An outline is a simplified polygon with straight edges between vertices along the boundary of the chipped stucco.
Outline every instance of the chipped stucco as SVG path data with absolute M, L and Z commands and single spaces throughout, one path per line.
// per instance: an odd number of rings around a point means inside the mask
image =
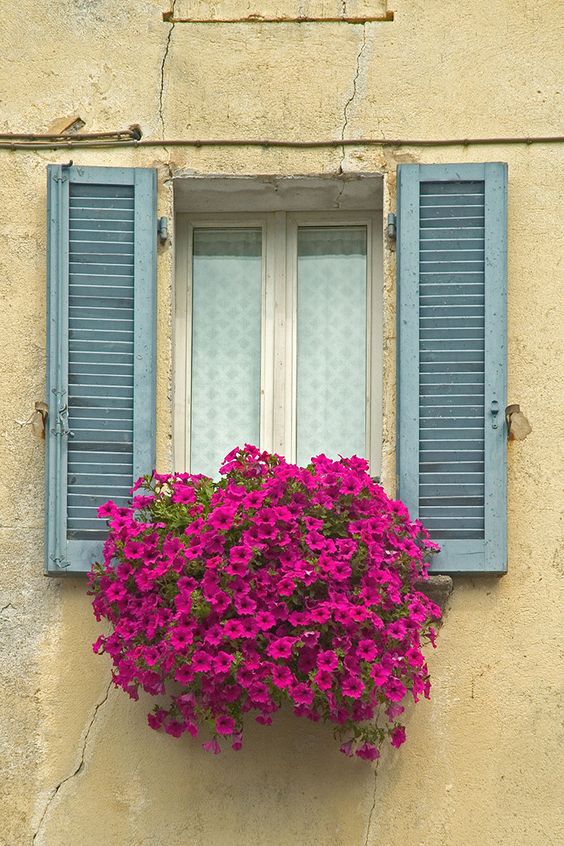
M 559 188 L 563 165 L 562 148 L 552 145 L 474 147 L 469 145 L 447 149 L 352 147 L 328 149 L 194 148 L 105 149 L 72 151 L 75 164 L 158 167 L 160 213 L 172 217 L 172 175 L 180 172 L 204 174 L 335 174 L 340 171 L 381 172 L 385 177 L 385 213 L 395 207 L 395 165 L 400 161 L 428 162 L 501 160 L 509 162 L 509 401 L 518 402 L 534 428 L 527 440 L 509 444 L 509 574 L 503 578 L 457 578 L 437 651 L 430 656 L 434 698 L 408 711 L 408 745 L 385 755 L 377 770 L 337 754 L 329 732 L 283 713 L 270 730 L 251 725 L 243 752 L 210 758 L 194 741 L 155 734 L 145 726 L 145 707 L 108 688 L 108 660 L 93 656 L 89 645 L 98 634 L 81 579 L 50 580 L 43 577 L 43 445 L 14 420 L 26 418 L 45 391 L 45 164 L 69 160 L 68 151 L 0 152 L 3 212 L 0 222 L 0 289 L 3 307 L 0 463 L 4 471 L 0 503 L 0 846 L 123 846 L 248 846 L 542 846 L 563 841 L 559 791 L 562 770 L 557 739 L 558 643 L 562 548 L 557 518 L 563 455 L 557 439 L 562 420 L 561 333 L 558 304 L 563 226 Z M 559 133 L 562 122 L 561 4 L 556 0 L 478 0 L 472 3 L 396 0 L 394 23 L 258 26 L 213 26 L 165 23 L 163 1 L 60 0 L 48 8 L 25 0 L 4 9 L 0 69 L 0 131 L 45 131 L 61 116 L 79 115 L 88 130 L 116 130 L 138 122 L 146 138 L 202 137 L 299 138 L 461 137 Z M 172 245 L 158 248 L 158 465 L 171 466 Z M 384 483 L 393 488 L 395 420 L 395 256 L 387 246 L 384 271 Z M 342 3 L 269 1 L 260 12 L 339 13 Z M 218 13 L 219 4 L 176 0 L 175 15 Z M 228 11 L 257 12 L 256 4 L 233 0 Z M 366 12 L 367 4 L 348 1 L 347 13 Z

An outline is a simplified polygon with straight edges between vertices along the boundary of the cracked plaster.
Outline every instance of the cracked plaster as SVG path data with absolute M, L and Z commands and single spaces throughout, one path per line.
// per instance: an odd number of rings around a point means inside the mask
M 73 772 L 61 779 L 49 795 L 42 814 L 39 820 L 38 827 L 33 835 L 32 842 L 33 846 L 41 846 L 45 841 L 42 835 L 44 826 L 52 805 L 56 799 L 61 799 L 59 792 L 63 786 L 80 774 L 85 765 L 85 758 L 87 747 L 92 730 L 100 709 L 106 702 L 108 698 L 112 684 L 111 679 L 104 695 L 104 696 L 95 706 L 93 714 L 84 734 L 84 738 L 79 751 L 79 761 Z

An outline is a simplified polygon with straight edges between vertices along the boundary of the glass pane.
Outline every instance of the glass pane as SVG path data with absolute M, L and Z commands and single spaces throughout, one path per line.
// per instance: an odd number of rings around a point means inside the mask
M 216 475 L 221 461 L 234 446 L 249 443 L 258 445 L 260 430 L 262 257 L 262 234 L 260 228 L 203 228 L 194 230 L 193 246 L 192 365 L 191 472 Z
M 364 226 L 298 228 L 297 334 L 297 462 L 304 465 L 313 456 L 322 452 L 331 457 L 357 455 L 364 456 L 366 443 L 365 420 L 367 309 L 367 232 Z

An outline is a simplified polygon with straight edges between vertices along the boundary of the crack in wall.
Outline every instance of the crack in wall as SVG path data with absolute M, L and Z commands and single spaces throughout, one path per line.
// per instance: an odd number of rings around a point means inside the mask
M 53 802 L 59 793 L 64 784 L 70 781 L 80 774 L 84 767 L 85 763 L 85 756 L 89 738 L 94 724 L 97 718 L 100 708 L 107 702 L 112 684 L 113 679 L 111 679 L 103 697 L 95 706 L 94 711 L 85 733 L 80 753 L 79 763 L 71 774 L 66 776 L 58 783 L 49 796 L 35 832 L 32 839 L 32 846 L 40 843 L 37 839 L 40 835 L 49 811 Z
M 366 33 L 366 26 L 362 25 L 362 42 L 356 58 L 356 66 L 352 86 L 353 89 L 351 95 L 345 103 L 343 111 L 343 124 L 341 132 L 341 140 L 345 140 L 345 135 L 348 124 L 348 112 L 351 105 L 355 99 L 357 94 L 357 84 L 360 72 L 360 65 L 363 53 L 366 47 L 367 42 Z M 341 146 L 341 157 L 338 172 L 343 173 L 343 166 L 346 154 L 344 145 Z
M 364 844 L 364 846 L 368 846 L 370 833 L 372 824 L 372 820 L 373 816 L 376 806 L 376 800 L 377 778 L 379 760 L 377 760 L 374 771 L 373 802 L 369 814 L 367 824 L 366 834 Z
M 169 30 L 161 63 L 160 74 L 159 105 L 159 115 L 162 131 L 163 141 L 165 137 L 165 129 L 163 111 L 164 82 L 165 78 L 165 67 L 169 53 L 172 35 L 175 25 L 174 16 L 176 0 L 173 0 L 171 11 L 171 21 Z

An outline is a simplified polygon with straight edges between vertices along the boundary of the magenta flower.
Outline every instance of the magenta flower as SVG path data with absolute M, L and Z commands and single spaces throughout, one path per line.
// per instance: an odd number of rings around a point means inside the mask
M 193 667 L 189 664 L 181 664 L 176 670 L 174 676 L 175 680 L 184 685 L 190 684 L 195 677 L 195 673 Z
M 221 748 L 217 739 L 215 737 L 210 740 L 202 743 L 202 747 L 204 750 L 213 754 L 218 754 L 221 752 Z
M 358 647 L 357 653 L 359 657 L 363 660 L 370 662 L 374 660 L 378 653 L 377 649 L 373 641 L 368 640 L 364 639 L 359 642 Z
M 355 676 L 348 676 L 343 679 L 341 686 L 342 691 L 345 696 L 355 699 L 359 699 L 364 691 L 365 687 L 361 679 Z
M 95 651 L 107 653 L 113 663 L 114 683 L 135 700 L 143 693 L 163 698 L 148 723 L 174 736 L 196 735 L 203 722 L 214 725 L 215 736 L 203 746 L 216 755 L 220 750 L 218 737 L 229 737 L 232 749 L 241 749 L 243 716 L 269 726 L 276 711 L 287 701 L 300 718 L 331 723 L 339 735 L 355 739 L 341 744 L 342 753 L 375 761 L 374 720 L 384 699 L 381 732 L 396 747 L 405 741 L 405 730 L 397 721 L 402 715 L 404 697 L 410 692 L 415 702 L 431 689 L 421 645 L 436 637 L 430 623 L 440 615 L 436 606 L 417 590 L 417 581 L 427 574 L 426 558 L 435 548 L 419 521 L 411 521 L 404 504 L 392 501 L 369 476 L 367 462 L 357 457 L 334 460 L 317 455 L 308 467 L 298 467 L 249 445 L 232 450 L 221 467 L 221 482 L 190 473 L 155 474 L 134 484 L 134 498 L 126 508 L 107 502 L 99 511 L 110 527 L 102 562 L 94 566 L 89 581 L 95 618 L 109 622 L 109 631 L 95 642 Z
M 317 658 L 317 665 L 320 670 L 324 670 L 330 672 L 338 668 L 339 662 L 337 655 L 332 651 L 321 651 Z
M 343 743 L 340 747 L 340 751 L 344 754 L 349 757 L 352 757 L 353 754 L 352 749 L 353 743 L 352 739 L 348 741 Z
M 375 664 L 371 669 L 370 674 L 373 680 L 375 685 L 380 686 L 384 685 L 387 681 L 390 675 L 390 669 L 379 664 Z
M 115 503 L 111 500 L 99 507 L 97 513 L 98 517 L 102 519 L 106 519 L 111 517 L 117 512 L 117 507 Z
M 174 491 L 171 497 L 171 501 L 176 503 L 189 504 L 195 502 L 196 496 L 194 489 L 190 486 L 178 483 L 175 487 Z
M 145 546 L 142 542 L 132 539 L 128 539 L 124 547 L 124 553 L 125 557 L 134 560 L 139 559 L 142 557 L 145 550 Z
M 212 512 L 208 519 L 209 526 L 220 531 L 226 531 L 230 529 L 232 525 L 236 510 L 235 508 L 224 507 L 222 508 L 218 508 Z
M 404 726 L 396 726 L 392 731 L 391 736 L 391 745 L 398 749 L 406 740 L 406 734 Z
M 239 620 L 235 619 L 231 619 L 226 621 L 223 627 L 224 635 L 230 639 L 237 639 L 241 637 L 244 633 L 244 629 L 242 624 Z
M 193 641 L 194 636 L 192 630 L 185 626 L 179 626 L 172 630 L 170 638 L 172 644 L 177 651 L 184 651 Z
M 254 618 L 258 628 L 262 631 L 266 631 L 270 629 L 274 626 L 276 622 L 275 617 L 271 613 L 264 611 L 259 611 Z
M 278 584 L 278 591 L 279 595 L 284 596 L 291 596 L 295 589 L 295 583 L 292 579 L 287 577 L 280 580 Z
M 271 670 L 271 675 L 273 683 L 275 686 L 282 689 L 290 687 L 294 681 L 294 677 L 291 671 L 285 666 L 274 665 Z
M 294 686 L 291 690 L 291 696 L 295 703 L 299 705 L 311 705 L 313 698 L 313 693 L 310 687 L 307 684 L 301 683 Z
M 246 566 L 252 558 L 252 550 L 245 546 L 235 546 L 230 549 L 229 555 L 230 561 L 233 565 L 233 563 L 244 565 L 242 572 L 244 574 L 246 570 Z
M 179 721 L 168 721 L 164 726 L 166 732 L 174 737 L 180 737 L 183 733 L 185 729 L 184 723 Z
M 216 718 L 215 727 L 217 734 L 222 735 L 233 735 L 236 728 L 236 724 L 232 717 L 226 716 L 220 716 Z
M 320 690 L 330 690 L 333 685 L 334 679 L 332 675 L 329 671 L 323 670 L 318 670 L 315 677 L 315 682 Z
M 282 659 L 289 658 L 292 653 L 292 649 L 297 638 L 287 637 L 279 638 L 275 640 L 266 648 L 266 654 L 275 659 Z
M 226 673 L 230 670 L 234 660 L 234 656 L 227 653 L 223 651 L 219 651 L 213 660 L 213 669 L 215 673 L 221 674 Z
M 210 655 L 203 650 L 196 650 L 192 656 L 192 667 L 195 672 L 208 672 L 211 668 L 212 660 Z
M 255 601 L 250 598 L 247 594 L 244 594 L 236 596 L 235 601 L 235 607 L 238 612 L 243 615 L 247 615 L 252 614 L 255 612 L 257 606 Z
M 380 756 L 379 750 L 371 743 L 365 743 L 357 749 L 355 753 L 357 757 L 367 760 L 372 761 L 378 759 Z
M 389 625 L 386 630 L 386 634 L 390 637 L 398 640 L 402 640 L 406 636 L 407 627 L 405 619 L 401 619 L 394 622 Z
M 404 698 L 407 692 L 406 688 L 396 677 L 391 677 L 388 681 L 385 688 L 386 697 L 393 702 L 399 702 Z

